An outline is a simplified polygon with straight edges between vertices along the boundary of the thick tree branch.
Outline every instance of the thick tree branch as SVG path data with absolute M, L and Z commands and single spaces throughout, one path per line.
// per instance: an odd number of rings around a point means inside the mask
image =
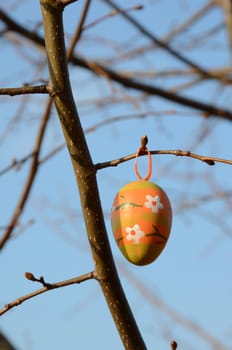
M 62 9 L 52 0 L 41 0 L 41 7 L 44 25 L 46 46 L 51 82 L 54 93 L 53 100 L 57 110 L 73 166 L 79 190 L 82 208 L 90 245 L 95 265 L 95 275 L 100 284 L 120 335 L 125 348 L 129 350 L 142 350 L 146 348 L 131 311 L 120 283 L 113 259 L 106 231 L 98 190 L 96 179 L 96 172 L 87 145 L 74 101 L 70 84 L 67 66 L 62 18 Z
M 73 55 L 71 62 L 76 65 L 89 70 L 100 76 L 106 77 L 128 88 L 135 90 L 144 92 L 170 101 L 199 111 L 204 112 L 204 116 L 210 117 L 213 116 L 218 116 L 227 120 L 232 121 L 232 111 L 209 104 L 193 99 L 182 96 L 161 88 L 157 87 L 153 85 L 142 83 L 133 79 L 129 78 L 126 74 L 121 74 L 95 61 L 85 59 L 76 55 Z M 28 30 L 9 17 L 5 12 L 0 9 L 0 18 L 8 27 L 8 29 L 14 31 L 19 34 L 30 40 L 41 47 L 44 47 L 44 39 L 33 31 Z

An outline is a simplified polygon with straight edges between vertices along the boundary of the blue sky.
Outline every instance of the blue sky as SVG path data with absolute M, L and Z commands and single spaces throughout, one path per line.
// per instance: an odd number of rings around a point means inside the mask
M 122 257 L 114 241 L 110 225 L 110 210 L 114 197 L 121 186 L 136 179 L 131 161 L 100 171 L 97 176 L 108 234 L 122 284 L 148 348 L 169 348 L 168 341 L 175 338 L 182 349 L 212 349 L 213 337 L 231 349 L 232 341 L 230 309 L 232 285 L 230 276 L 231 272 L 232 224 L 230 213 L 232 203 L 230 194 L 232 170 L 230 165 L 218 164 L 212 167 L 193 159 L 161 155 L 153 157 L 153 172 L 151 181 L 158 183 L 167 193 L 173 206 L 173 223 L 171 235 L 165 250 L 153 264 L 143 267 L 132 266 Z M 126 99 L 118 85 L 112 86 L 107 82 L 93 81 L 91 75 L 74 66 L 70 75 L 81 120 L 84 128 L 94 125 L 100 121 L 118 116 L 135 115 L 134 119 L 113 123 L 86 134 L 87 140 L 94 162 L 98 163 L 136 152 L 143 134 L 148 134 L 150 149 L 176 149 L 189 150 L 204 155 L 231 159 L 231 141 L 232 123 L 215 118 L 203 119 L 197 112 L 154 97 L 149 102 L 139 101 L 137 93 L 128 90 Z M 24 271 L 31 271 L 37 276 L 43 275 L 46 281 L 54 282 L 85 273 L 94 268 L 82 219 L 77 189 L 67 151 L 65 149 L 41 167 L 21 221 L 23 225 L 33 218 L 34 223 L 21 234 L 15 235 L 0 255 L 0 267 L 1 285 L 0 302 L 1 306 L 41 286 L 24 279 Z M 2 316 L 0 320 L 0 327 L 20 350 L 39 350 L 73 348 L 89 350 L 93 348 L 117 350 L 123 349 L 122 345 L 98 285 L 95 281 L 88 281 L 82 284 L 52 291 L 26 302 Z M 22 97 L 1 97 L 1 137 L 18 110 L 21 122 L 10 124 L 8 138 L 1 138 L 0 151 L 1 169 L 8 165 L 14 157 L 19 159 L 31 151 L 46 101 L 46 96 L 33 97 L 26 109 L 20 109 Z M 43 78 L 47 79 L 46 56 L 28 44 L 24 48 L 27 54 L 25 62 L 22 48 L 10 49 L 0 38 L 2 74 L 0 78 L 1 86 L 20 86 L 23 82 Z M 100 43 L 100 38 L 125 44 L 132 48 L 149 42 L 140 39 L 133 29 L 118 17 L 107 20 L 85 32 L 77 51 L 81 55 L 92 58 L 116 58 L 119 52 Z M 193 2 L 187 1 L 144 1 L 144 10 L 133 14 L 160 37 L 164 36 L 184 18 L 188 16 L 206 2 L 198 1 Z M 179 36 L 172 43 L 197 62 L 207 67 L 219 67 L 230 62 L 230 58 L 224 49 L 226 45 L 226 36 L 222 31 L 200 52 L 187 50 L 189 40 L 200 31 L 204 32 L 214 23 L 220 23 L 223 19 L 219 11 L 215 8 L 205 19 L 192 28 L 187 37 Z M 0 226 L 6 225 L 14 209 L 16 201 L 22 190 L 29 167 L 29 162 L 17 172 L 12 171 L 0 178 Z M 148 71 L 182 67 L 169 56 L 159 52 L 147 52 L 142 60 L 136 59 L 113 65 L 124 70 L 143 70 Z M 214 84 L 206 83 L 188 90 L 184 94 L 230 108 L 231 93 L 229 89 L 222 91 Z M 42 21 L 38 2 L 24 1 L 13 10 L 12 17 L 32 28 L 35 21 Z M 54 112 L 47 131 L 42 156 L 63 141 L 59 123 Z M 69 35 L 74 30 L 83 2 L 79 1 L 65 10 L 65 24 Z M 91 104 L 90 99 L 111 96 L 112 90 L 116 98 L 125 98 L 123 102 L 101 109 Z M 99 1 L 94 1 L 86 24 L 110 11 Z M 148 81 L 164 87 L 180 85 L 181 78 L 168 83 L 163 79 L 152 78 Z M 192 321 L 210 335 L 208 341 L 194 331 Z M 138 119 L 135 114 L 150 111 L 145 119 Z M 31 69 L 31 59 L 37 62 L 37 71 Z M 140 159 L 140 167 L 146 169 L 146 159 Z M 157 118 L 152 112 L 162 111 L 163 115 Z M 2 7 L 7 9 L 13 1 Z M 176 110 L 175 114 L 167 114 L 171 110 Z M 136 5 L 135 0 L 126 6 Z M 186 203 L 192 205 L 186 210 Z M 202 135 L 203 141 L 198 141 Z

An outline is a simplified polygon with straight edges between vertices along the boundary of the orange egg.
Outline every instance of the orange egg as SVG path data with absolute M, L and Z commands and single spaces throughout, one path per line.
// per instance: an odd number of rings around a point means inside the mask
M 121 188 L 114 200 L 111 215 L 111 224 L 114 237 L 118 246 L 125 258 L 135 265 L 145 265 L 151 263 L 160 255 L 166 244 L 170 234 L 172 219 L 172 211 L 170 202 L 166 194 L 161 187 L 151 182 L 143 180 L 139 180 L 127 184 Z

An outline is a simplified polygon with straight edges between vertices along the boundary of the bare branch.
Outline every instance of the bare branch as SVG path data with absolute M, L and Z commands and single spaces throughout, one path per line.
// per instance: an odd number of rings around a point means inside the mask
M 127 13 L 121 12 L 122 16 L 126 18 L 128 22 L 129 22 L 144 35 L 150 39 L 155 45 L 157 45 L 182 62 L 186 64 L 195 70 L 204 77 L 210 78 L 213 79 L 217 79 L 219 78 L 212 75 L 205 69 L 201 67 L 191 60 L 181 54 L 174 49 L 165 42 L 159 39 L 152 33 L 146 29 L 135 19 Z M 114 1 L 110 0 L 101 0 L 104 2 L 108 4 L 119 11 L 120 11 L 120 6 L 116 5 Z
M 211 166 L 215 165 L 215 163 L 222 163 L 232 165 L 232 160 L 228 160 L 220 158 L 213 157 L 209 157 L 196 154 L 189 151 L 173 150 L 154 150 L 149 152 L 154 155 L 164 155 L 164 154 L 168 155 L 181 156 L 193 158 L 201 161 Z M 107 167 L 111 167 L 119 165 L 119 164 L 130 160 L 136 158 L 136 153 L 129 155 L 113 160 L 96 164 L 95 166 L 96 170 L 102 169 Z M 146 154 L 141 154 L 138 156 L 143 156 Z
M 126 75 L 121 74 L 95 62 L 81 59 L 74 57 L 72 61 L 76 63 L 93 71 L 97 75 L 101 75 L 113 80 L 128 88 L 136 90 L 145 92 L 151 95 L 156 95 L 160 97 L 181 105 L 201 111 L 205 112 L 204 117 L 219 116 L 223 118 L 232 121 L 232 111 L 217 107 L 211 104 L 207 104 L 181 95 L 176 94 L 164 89 L 137 81 L 138 80 L 128 78 Z
M 45 286 L 42 288 L 37 290 L 23 296 L 22 296 L 7 304 L 0 310 L 0 316 L 4 314 L 11 309 L 34 297 L 49 291 L 53 289 L 57 289 L 60 288 L 74 284 L 79 284 L 85 281 L 96 278 L 94 272 L 90 272 L 77 277 L 54 283 L 42 283 L 42 278 L 41 280 L 37 280 L 34 276 L 33 274 L 27 272 L 25 275 L 26 278 L 32 281 L 40 282 Z
M 12 88 L 1 88 L 0 91 L 0 95 L 8 95 L 12 96 L 26 94 L 49 94 L 49 90 L 47 85 L 41 85 L 37 86 L 27 86 Z
M 126 87 L 136 90 L 145 92 L 151 95 L 155 95 L 181 105 L 200 111 L 205 112 L 204 117 L 219 116 L 225 119 L 232 121 L 232 111 L 217 107 L 211 104 L 204 103 L 193 99 L 176 94 L 164 89 L 152 85 L 141 83 L 124 75 L 94 61 L 85 59 L 76 55 L 71 58 L 72 63 L 81 67 L 89 70 L 100 76 L 106 77 Z M 44 47 L 44 39 L 32 31 L 28 30 L 13 20 L 0 9 L 0 19 L 6 23 L 9 27 L 9 29 L 14 31 L 22 35 L 36 44 L 40 46 Z
M 22 165 L 28 160 L 35 155 L 32 151 L 31 153 L 30 153 L 24 157 L 19 160 L 15 159 L 12 160 L 11 164 L 10 164 L 1 170 L 0 171 L 0 176 L 4 175 L 6 173 L 12 169 L 19 170 L 21 166 Z
M 123 12 L 127 12 L 135 10 L 142 10 L 143 8 L 143 6 L 141 5 L 134 5 L 136 6 L 129 7 L 124 9 L 116 10 L 115 9 L 111 11 L 107 14 L 95 20 L 87 25 L 85 25 L 83 29 L 86 30 L 90 28 L 103 21 L 104 20 L 117 15 Z
M 174 28 L 170 33 L 163 38 L 163 41 L 167 43 L 168 42 L 172 40 L 173 38 L 174 37 L 187 30 L 192 25 L 197 21 L 201 19 L 204 15 L 208 13 L 209 10 L 213 9 L 213 8 L 215 5 L 217 0 L 210 0 L 198 10 L 195 13 L 179 26 Z

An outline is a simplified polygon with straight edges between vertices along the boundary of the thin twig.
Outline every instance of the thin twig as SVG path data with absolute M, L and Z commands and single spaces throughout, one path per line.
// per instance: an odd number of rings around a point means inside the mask
M 26 162 L 32 157 L 35 155 L 34 152 L 31 152 L 25 156 L 19 160 L 18 160 L 14 158 L 11 162 L 11 163 L 1 170 L 0 171 L 0 176 L 4 175 L 6 173 L 12 169 L 19 170 L 22 165 Z
M 174 49 L 167 43 L 159 39 L 152 33 L 143 26 L 134 18 L 130 15 L 128 13 L 120 12 L 122 16 L 138 30 L 145 36 L 151 40 L 155 45 L 157 45 L 182 62 L 186 64 L 194 69 L 200 74 L 204 77 L 210 78 L 212 79 L 219 78 L 210 74 L 210 72 L 197 64 L 191 60 L 184 56 Z M 101 0 L 104 2 L 108 4 L 115 9 L 119 11 L 120 11 L 120 8 L 114 1 L 110 0 Z
M 154 155 L 168 155 L 181 156 L 193 158 L 201 161 L 211 166 L 215 165 L 215 163 L 222 163 L 232 165 L 232 160 L 228 160 L 220 158 L 204 156 L 190 152 L 191 151 L 173 150 L 154 150 L 149 152 Z M 97 170 L 102 169 L 109 167 L 114 167 L 122 163 L 133 159 L 136 158 L 136 153 L 134 153 L 120 158 L 105 162 L 95 164 L 96 171 Z M 143 156 L 146 154 L 142 154 L 138 156 Z
M 115 10 L 115 9 L 111 11 L 107 14 L 103 15 L 102 17 L 98 18 L 92 22 L 84 26 L 83 30 L 85 30 L 89 29 L 99 23 L 103 21 L 104 20 L 117 15 L 123 12 L 127 12 L 137 10 L 142 10 L 143 8 L 143 6 L 141 5 L 136 5 L 123 9 L 119 10 Z
M 69 279 L 55 283 L 47 283 L 43 284 L 41 280 L 40 282 L 45 286 L 42 288 L 37 290 L 23 296 L 19 297 L 13 301 L 5 305 L 0 311 L 0 316 L 2 315 L 11 309 L 34 297 L 38 295 L 42 294 L 51 290 L 54 289 L 60 288 L 74 284 L 78 284 L 88 280 L 90 279 L 94 279 L 95 277 L 93 270 L 92 272 L 87 273 L 80 276 Z M 28 277 L 25 278 L 29 279 Z
M 193 14 L 186 20 L 178 26 L 177 27 L 175 26 L 173 30 L 169 33 L 162 39 L 165 43 L 170 42 L 173 38 L 182 33 L 188 30 L 189 30 L 190 26 L 191 26 L 201 19 L 202 19 L 203 16 L 209 13 L 209 10 L 213 9 L 216 4 L 216 1 L 214 0 L 209 0 L 208 3 L 205 4 L 198 10 Z

